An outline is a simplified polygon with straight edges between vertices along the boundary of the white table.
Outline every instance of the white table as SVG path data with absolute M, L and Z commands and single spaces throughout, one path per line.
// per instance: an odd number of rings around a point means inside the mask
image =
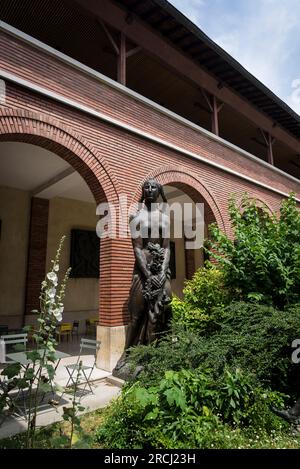
M 21 352 L 17 352 L 6 354 L 6 359 L 7 359 L 12 362 L 16 363 L 20 363 L 24 368 L 28 367 L 32 362 L 33 364 L 32 360 L 27 358 L 27 353 L 33 352 L 31 351 L 25 351 Z M 60 360 L 64 358 L 72 356 L 68 354 L 60 351 L 55 351 L 54 354 L 54 360 L 59 362 L 56 365 L 55 370 L 59 364 Z M 43 348 L 38 350 L 36 350 L 39 354 L 41 358 L 44 352 Z
M 18 352 L 6 354 L 6 358 L 7 360 L 6 365 L 9 365 L 11 363 L 19 363 L 23 368 L 25 374 L 26 371 L 33 362 L 32 359 L 28 358 L 27 354 L 31 352 L 38 352 L 41 358 L 43 357 L 44 350 L 42 349 L 37 350 Z M 58 351 L 52 352 L 55 365 L 54 369 L 56 370 L 58 366 L 61 359 L 66 358 L 72 356 L 64 352 Z M 24 407 L 24 411 L 23 415 L 27 420 L 26 398 L 26 394 L 24 389 L 22 389 L 23 401 Z M 52 381 L 50 381 L 50 385 L 52 389 L 52 393 L 55 394 L 55 393 Z M 44 399 L 45 393 L 44 393 L 42 401 Z M 49 361 L 48 363 L 53 363 Z

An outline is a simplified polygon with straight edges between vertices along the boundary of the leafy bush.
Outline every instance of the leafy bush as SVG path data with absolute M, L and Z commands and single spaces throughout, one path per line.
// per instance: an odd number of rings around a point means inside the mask
M 294 339 L 300 337 L 300 307 L 295 306 L 282 311 L 267 306 L 243 303 L 233 303 L 219 313 L 219 332 L 211 337 L 211 358 L 214 354 L 215 347 L 219 347 L 224 362 L 230 361 L 236 365 L 255 373 L 260 382 L 280 391 L 296 396 L 299 392 L 300 378 L 297 365 L 291 363 L 292 343 Z
M 300 214 L 296 207 L 295 197 L 291 195 L 281 206 L 279 217 L 270 214 L 245 196 L 240 210 L 232 199 L 229 212 L 234 234 L 234 240 L 229 239 L 215 224 L 211 227 L 210 255 L 218 260 L 218 268 L 209 264 L 198 270 L 191 281 L 186 282 L 183 299 L 174 298 L 172 304 L 173 315 L 172 330 L 154 345 L 134 347 L 129 354 L 132 367 L 142 366 L 143 370 L 138 377 L 139 381 L 125 387 L 121 397 L 109 410 L 104 424 L 97 432 L 98 442 L 110 448 L 201 448 L 259 447 L 260 436 L 272 447 L 281 445 L 271 436 L 288 426 L 270 411 L 270 404 L 280 408 L 286 399 L 298 397 L 300 381 L 297 365 L 291 362 L 291 344 L 300 334 Z
M 274 305 L 281 308 L 288 304 L 300 302 L 300 213 L 296 206 L 296 201 L 294 195 L 283 201 L 281 205 L 279 217 L 258 206 L 256 202 L 250 199 L 245 194 L 242 205 L 239 209 L 233 198 L 229 205 L 229 213 L 234 235 L 233 241 L 215 225 L 211 225 L 210 255 L 219 261 L 219 267 L 223 272 L 226 286 L 237 292 L 243 300 L 251 300 Z
M 212 328 L 201 336 L 195 331 L 188 331 L 181 327 L 174 325 L 172 333 L 161 340 L 157 346 L 142 346 L 133 348 L 130 355 L 130 359 L 135 366 L 140 365 L 144 366 L 144 371 L 139 377 L 143 384 L 156 383 L 163 377 L 164 370 L 195 369 L 199 367 L 210 370 L 215 379 L 219 379 L 223 372 L 224 366 L 229 365 L 233 368 L 240 368 L 255 374 L 258 380 L 264 385 L 296 397 L 299 392 L 300 380 L 298 369 L 299 365 L 291 363 L 292 344 L 293 340 L 300 337 L 300 306 L 294 306 L 282 311 L 277 310 L 272 307 L 250 303 L 237 302 L 223 308 L 215 309 L 212 313 L 211 318 Z
M 197 270 L 192 279 L 186 282 L 183 292 L 183 301 L 175 296 L 172 301 L 172 313 L 174 322 L 182 325 L 190 330 L 204 331 L 208 329 L 212 326 L 211 321 L 211 314 L 214 308 L 223 306 L 228 304 L 230 300 L 230 293 L 224 286 L 224 277 L 221 271 L 212 266 L 207 263 L 206 267 Z
M 180 372 L 166 371 L 164 377 L 156 386 L 144 387 L 137 382 L 123 391 L 122 396 L 109 410 L 105 423 L 96 431 L 96 439 L 107 448 L 204 448 L 222 445 L 222 438 L 232 424 L 243 424 L 251 422 L 253 428 L 263 423 L 260 417 L 261 413 L 268 414 L 268 404 L 281 402 L 281 396 L 264 391 L 254 383 L 253 378 L 245 375 L 239 370 L 232 371 L 226 370 L 223 377 L 223 386 L 219 387 L 219 383 L 214 380 L 209 372 L 180 370 Z M 277 417 L 271 415 L 271 419 L 278 421 Z

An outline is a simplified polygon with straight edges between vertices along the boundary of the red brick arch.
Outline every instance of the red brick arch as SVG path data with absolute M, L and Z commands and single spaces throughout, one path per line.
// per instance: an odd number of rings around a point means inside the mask
M 171 185 L 181 190 L 185 193 L 196 203 L 205 203 L 205 216 L 207 223 L 216 222 L 220 228 L 226 232 L 226 226 L 220 209 L 211 190 L 208 189 L 198 177 L 198 176 L 191 172 L 187 172 L 185 168 L 180 166 L 165 166 L 163 167 L 157 168 L 147 175 L 144 179 L 145 180 L 153 176 L 161 185 Z M 133 202 L 137 202 L 140 198 L 143 181 L 139 187 L 134 196 Z
M 259 207 L 265 210 L 271 215 L 273 214 L 275 210 L 271 206 L 271 205 L 261 198 L 259 198 L 254 196 L 252 197 L 249 193 L 248 196 L 250 201 L 255 201 L 258 207 Z M 237 201 L 237 204 L 240 210 L 242 207 L 242 200 L 241 196 Z
M 39 113 L 15 109 L 5 109 L 0 109 L 0 142 L 8 141 L 30 143 L 44 148 L 56 154 L 69 163 L 83 178 L 91 190 L 97 205 L 101 202 L 118 203 L 119 185 L 113 173 L 104 160 L 103 156 L 79 134 L 52 117 Z M 118 271 L 116 267 L 117 257 L 113 255 L 115 243 L 109 239 L 102 239 L 101 243 L 100 254 L 99 310 L 101 314 L 100 321 L 110 323 L 116 310 L 120 311 L 124 299 L 120 297 L 119 304 L 112 304 L 111 284 L 119 285 L 119 280 L 115 278 Z M 35 282 L 38 289 L 32 293 L 38 298 L 40 283 L 44 274 Z M 36 275 L 40 276 L 40 272 Z
M 111 170 L 98 151 L 81 136 L 68 127 L 62 124 L 57 120 L 49 116 L 32 112 L 15 109 L 11 110 L 3 109 L 0 112 L 0 141 L 9 141 L 29 143 L 42 147 L 58 155 L 72 166 L 82 177 L 89 187 L 94 197 L 97 204 L 104 201 L 113 202 L 117 202 L 119 190 L 118 183 Z

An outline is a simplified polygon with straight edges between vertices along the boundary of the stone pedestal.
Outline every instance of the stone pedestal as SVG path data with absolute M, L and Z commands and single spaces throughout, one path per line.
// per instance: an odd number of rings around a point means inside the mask
M 107 371 L 112 371 L 123 352 L 124 351 L 125 341 L 126 326 L 121 326 L 109 327 L 101 325 L 97 327 L 97 340 L 101 341 L 101 344 L 97 359 L 97 367 Z

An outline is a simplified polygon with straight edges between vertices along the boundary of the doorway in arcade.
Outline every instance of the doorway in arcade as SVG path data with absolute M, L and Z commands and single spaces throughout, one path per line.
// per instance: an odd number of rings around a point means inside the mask
M 39 308 L 39 294 L 41 282 L 46 274 L 51 268 L 51 261 L 54 257 L 61 237 L 66 236 L 60 262 L 60 275 L 71 265 L 72 271 L 68 284 L 64 304 L 63 322 L 68 323 L 79 322 L 79 333 L 86 333 L 86 320 L 98 318 L 99 304 L 99 249 L 100 243 L 95 231 L 98 218 L 96 214 L 96 203 L 88 185 L 75 169 L 56 154 L 41 147 L 27 143 L 9 141 L 0 143 L 0 218 L 1 222 L 0 245 L 0 325 L 7 325 L 10 330 L 18 329 L 27 324 L 36 324 L 37 315 L 31 312 Z

